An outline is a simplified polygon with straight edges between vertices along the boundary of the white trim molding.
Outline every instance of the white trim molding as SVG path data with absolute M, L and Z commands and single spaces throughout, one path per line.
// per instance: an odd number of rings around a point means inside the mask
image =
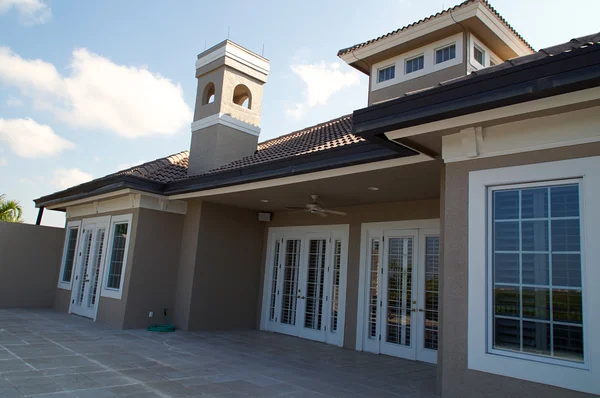
M 266 82 L 266 76 L 268 75 L 270 68 L 268 60 L 233 42 L 226 40 L 223 44 L 221 43 L 203 53 L 201 53 L 195 63 L 196 70 L 222 57 L 227 57 L 236 61 L 265 75 L 264 82 Z
M 538 112 L 574 105 L 585 106 L 585 103 L 600 99 L 600 87 L 596 87 L 579 91 L 503 107 L 451 118 L 390 131 L 385 134 L 388 139 L 392 140 L 439 131 L 444 131 L 452 129 L 458 130 L 467 127 L 484 124 L 489 125 L 495 121 L 520 116 L 525 119 L 531 114 Z
M 58 280 L 58 288 L 68 290 L 72 289 L 73 280 L 73 276 L 75 273 L 77 264 L 78 254 L 81 232 L 81 225 L 82 223 L 80 219 L 79 221 L 71 221 L 67 222 L 65 230 L 65 240 L 64 244 L 60 270 Z M 71 266 L 71 276 L 69 281 L 64 281 L 63 276 L 66 265 L 68 245 L 69 245 L 69 235 L 71 230 L 77 228 L 76 244 L 75 242 L 74 252 L 75 256 L 73 259 L 73 263 Z
M 142 208 L 171 213 L 178 214 L 186 214 L 187 210 L 187 201 L 172 200 L 166 196 L 138 193 L 132 190 L 122 190 L 127 192 L 119 191 L 115 192 L 115 197 L 105 195 L 94 197 L 86 198 L 84 203 L 76 202 L 62 204 L 60 207 L 67 207 L 66 216 L 68 218 L 78 217 L 138 208 Z
M 585 109 L 547 116 L 496 125 L 483 128 L 481 126 L 465 128 L 456 134 L 442 136 L 442 157 L 446 163 L 489 157 L 534 151 L 600 141 L 600 119 L 599 115 L 600 107 L 593 107 Z
M 132 222 L 133 218 L 133 214 L 128 214 L 126 215 L 122 215 L 112 216 L 109 225 L 107 245 L 103 278 L 101 284 L 101 296 L 120 300 L 122 298 L 123 288 L 126 276 L 129 247 L 131 246 L 131 237 L 133 230 Z M 126 239 L 122 261 L 122 265 L 118 289 L 108 287 L 108 283 L 111 264 L 113 254 L 113 248 L 115 236 L 115 226 L 116 226 L 122 224 L 126 224 L 127 228 Z
M 251 124 L 237 119 L 227 114 L 221 113 L 213 115 L 194 121 L 191 125 L 191 129 L 192 133 L 197 131 L 214 125 L 219 124 L 250 134 L 250 135 L 259 136 L 261 130 L 260 127 Z
M 468 368 L 474 370 L 595 394 L 600 394 L 600 367 L 596 366 L 600 361 L 600 317 L 594 316 L 594 309 L 600 308 L 600 291 L 595 287 L 600 279 L 600 267 L 596 266 L 600 257 L 600 246 L 598 242 L 600 235 L 600 207 L 596 206 L 600 199 L 600 157 L 591 157 L 511 167 L 474 171 L 469 173 L 468 242 Z M 557 180 L 580 180 L 582 264 L 584 363 L 571 366 L 542 358 L 533 358 L 529 355 L 503 355 L 491 347 L 488 338 L 489 329 L 488 323 L 489 299 L 488 294 L 490 276 L 488 255 L 489 245 L 488 238 L 489 192 L 493 187 L 512 186 L 519 184 L 543 183 L 549 186 Z

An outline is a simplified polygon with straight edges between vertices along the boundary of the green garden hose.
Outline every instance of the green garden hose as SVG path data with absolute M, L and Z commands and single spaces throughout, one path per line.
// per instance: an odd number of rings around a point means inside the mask
M 163 324 L 156 324 L 147 328 L 148 331 L 155 332 L 173 332 L 176 330 L 175 326 L 171 325 L 168 321 L 167 313 L 167 309 L 165 307 L 164 311 L 164 315 L 165 323 Z

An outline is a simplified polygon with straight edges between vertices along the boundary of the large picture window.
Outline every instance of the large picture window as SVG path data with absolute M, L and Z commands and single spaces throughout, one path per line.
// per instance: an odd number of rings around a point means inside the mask
M 578 362 L 584 362 L 584 324 L 582 284 L 581 227 L 580 190 L 578 181 L 564 183 L 491 189 L 491 249 L 492 301 L 493 305 L 492 318 L 493 349 Z

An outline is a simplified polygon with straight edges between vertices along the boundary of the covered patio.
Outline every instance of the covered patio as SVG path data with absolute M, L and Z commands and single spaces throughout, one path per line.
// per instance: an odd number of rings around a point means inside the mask
M 287 336 L 262 331 L 150 333 L 144 330 L 122 331 L 76 316 L 45 310 L 0 310 L 0 397 L 36 396 L 41 397 L 201 397 L 213 396 L 242 397 L 434 397 L 436 366 L 428 364 L 350 350 Z

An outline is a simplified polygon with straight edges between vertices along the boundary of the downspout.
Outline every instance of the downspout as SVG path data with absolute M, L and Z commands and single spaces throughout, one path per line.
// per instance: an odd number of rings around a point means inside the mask
M 39 209 L 35 225 L 41 225 L 42 218 L 44 210 L 44 208 L 42 205 Z
M 372 76 L 371 69 L 370 65 L 363 60 L 357 58 L 353 51 L 352 50 L 351 54 L 356 60 L 358 62 L 362 62 L 366 65 L 368 72 L 369 70 L 368 77 L 369 75 L 368 90 L 368 101 L 367 106 L 370 106 L 371 102 L 371 86 L 372 80 L 371 82 Z
M 460 25 L 463 31 L 463 58 L 465 66 L 465 76 L 469 75 L 468 74 L 468 66 L 469 62 L 468 51 L 470 47 L 470 45 L 468 42 L 468 33 L 466 28 L 459 22 L 455 20 L 452 13 L 452 9 L 450 9 L 450 15 L 452 19 L 455 23 L 456 24 Z

